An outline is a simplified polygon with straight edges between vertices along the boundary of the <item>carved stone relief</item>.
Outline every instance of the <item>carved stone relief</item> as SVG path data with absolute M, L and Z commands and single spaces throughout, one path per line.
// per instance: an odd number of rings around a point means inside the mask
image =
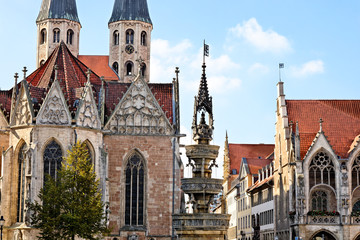
M 18 103 L 16 107 L 14 118 L 15 122 L 14 121 L 15 125 L 24 125 L 31 124 L 32 122 L 32 116 L 29 103 L 28 98 L 25 92 L 25 90 L 22 90 L 21 93 L 19 100 L 18 98 Z
M 63 96 L 59 85 L 57 81 L 55 81 L 52 86 L 45 100 L 45 101 L 40 110 L 37 119 L 37 124 L 46 124 L 65 125 L 70 124 L 71 118 L 70 119 L 70 114 L 66 106 L 65 101 Z
M 126 134 L 135 135 L 169 135 L 173 133 L 173 129 L 163 111 L 158 104 L 150 90 L 142 79 L 140 79 L 133 83 L 117 107 L 115 111 L 105 128 L 109 130 L 113 133 L 128 135 Z
M 88 88 L 84 99 L 83 100 L 79 110 L 79 113 L 77 121 L 77 125 L 79 126 L 93 128 L 100 128 L 100 121 L 96 107 L 96 106 L 91 96 L 92 92 Z

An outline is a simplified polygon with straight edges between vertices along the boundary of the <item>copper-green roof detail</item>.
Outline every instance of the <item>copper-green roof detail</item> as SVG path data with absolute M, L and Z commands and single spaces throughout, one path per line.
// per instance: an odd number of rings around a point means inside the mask
M 109 21 L 109 23 L 115 22 L 119 21 L 134 20 L 140 21 L 152 24 L 149 13 L 148 8 L 147 1 L 145 0 L 115 0 L 113 11 L 112 15 Z
M 40 11 L 36 21 L 37 22 L 48 19 L 65 19 L 77 22 L 81 23 L 80 22 L 78 16 L 76 4 L 76 0 L 43 0 L 42 3 Z

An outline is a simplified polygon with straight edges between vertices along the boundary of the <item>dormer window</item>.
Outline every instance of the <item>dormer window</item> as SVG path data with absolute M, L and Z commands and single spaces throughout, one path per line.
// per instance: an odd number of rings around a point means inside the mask
M 40 44 L 42 44 L 46 43 L 46 33 L 47 35 L 46 29 L 42 29 L 40 35 Z
M 73 43 L 73 38 L 74 34 L 73 30 L 69 29 L 67 32 L 67 44 L 68 44 L 72 45 Z
M 119 45 L 119 31 L 115 30 L 117 31 L 114 31 L 113 36 L 113 44 L 115 45 Z
M 133 44 L 134 42 L 134 31 L 132 29 L 128 29 L 126 32 L 126 44 Z
M 60 30 L 57 28 L 53 30 L 53 42 L 55 43 L 59 43 L 60 41 Z
M 146 42 L 147 38 L 147 35 L 145 31 L 144 30 L 141 34 L 141 44 L 142 46 L 146 46 L 147 44 L 147 40 Z

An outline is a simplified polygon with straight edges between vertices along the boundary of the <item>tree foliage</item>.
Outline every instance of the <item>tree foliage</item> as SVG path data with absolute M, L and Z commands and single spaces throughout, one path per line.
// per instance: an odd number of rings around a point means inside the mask
M 106 222 L 104 211 L 104 206 L 101 200 L 101 194 L 99 190 L 99 180 L 97 180 L 89 154 L 85 143 L 77 142 L 68 153 L 68 156 L 64 160 L 61 168 L 58 172 L 56 180 L 48 176 L 44 186 L 40 191 L 39 196 L 40 202 L 29 203 L 29 210 L 31 214 L 31 224 L 40 230 L 40 239 L 50 239 L 54 240 L 61 239 L 75 239 L 76 236 L 85 239 L 98 239 L 103 234 L 107 233 Z

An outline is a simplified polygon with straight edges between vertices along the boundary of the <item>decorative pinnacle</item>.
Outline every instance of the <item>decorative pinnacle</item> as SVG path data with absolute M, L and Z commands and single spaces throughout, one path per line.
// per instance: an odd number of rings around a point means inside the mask
M 18 73 L 15 73 L 14 77 L 15 81 L 15 85 L 17 85 L 18 79 L 19 78 Z
M 199 111 L 202 109 L 206 111 L 211 114 L 212 114 L 212 100 L 209 96 L 207 81 L 206 74 L 206 67 L 205 62 L 202 66 L 203 70 L 202 77 L 200 83 L 198 95 L 197 100 L 198 101 L 197 106 L 197 111 Z
M 320 125 L 320 132 L 323 132 L 323 126 L 322 125 L 323 121 L 321 117 L 319 121 Z
M 24 75 L 24 79 L 26 79 L 26 75 L 27 71 L 28 71 L 26 67 L 24 67 L 22 71 L 23 71 Z
M 86 73 L 87 75 L 87 81 L 90 82 L 91 73 L 92 73 L 91 69 L 89 68 L 88 68 Z
M 55 80 L 57 80 L 57 79 L 58 75 L 57 77 L 58 73 L 58 66 L 56 65 L 54 66 L 55 74 Z

